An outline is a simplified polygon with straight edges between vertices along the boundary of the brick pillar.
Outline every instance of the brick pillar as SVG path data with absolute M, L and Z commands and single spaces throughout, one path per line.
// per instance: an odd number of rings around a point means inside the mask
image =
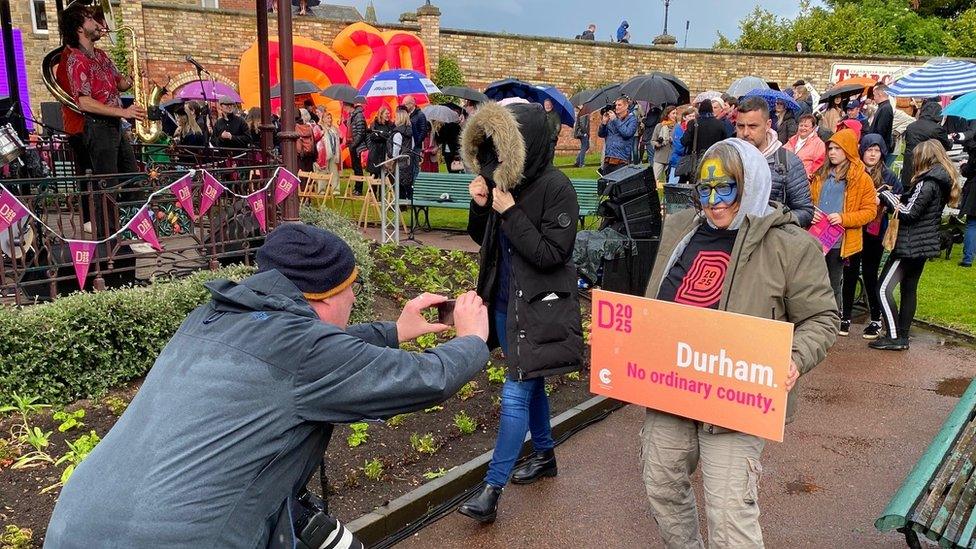
M 429 64 L 428 73 L 432 76 L 438 65 L 439 57 L 439 51 L 440 19 L 441 11 L 429 1 L 425 4 L 417 9 L 417 19 L 420 29 L 420 38 L 425 45 Z
M 41 78 L 42 60 L 45 54 L 59 45 L 60 41 L 57 26 L 57 15 L 55 2 L 51 0 L 45 3 L 45 9 L 49 30 L 46 34 L 33 32 L 31 13 L 32 6 L 30 2 L 10 2 L 12 26 L 21 30 L 25 56 L 25 62 L 28 75 L 28 83 L 31 109 L 38 119 L 41 113 L 40 106 L 41 101 L 50 101 L 54 99 L 44 86 Z

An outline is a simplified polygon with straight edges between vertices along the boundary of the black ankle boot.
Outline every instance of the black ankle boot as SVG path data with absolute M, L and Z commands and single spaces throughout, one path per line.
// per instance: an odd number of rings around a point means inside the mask
M 557 467 L 554 450 L 549 450 L 541 453 L 536 453 L 513 473 L 512 482 L 516 484 L 530 484 L 543 477 L 555 477 L 557 474 Z
M 466 501 L 458 510 L 462 514 L 484 523 L 491 523 L 495 521 L 496 517 L 498 499 L 502 492 L 502 488 L 497 488 L 489 484 L 485 483 L 480 491 Z

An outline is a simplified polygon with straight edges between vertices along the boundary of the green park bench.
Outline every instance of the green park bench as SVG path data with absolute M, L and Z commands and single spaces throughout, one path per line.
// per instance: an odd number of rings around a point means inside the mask
M 976 465 L 976 380 L 960 399 L 941 429 L 890 501 L 881 516 L 875 522 L 875 527 L 883 532 L 895 529 L 904 534 L 909 547 L 919 548 L 919 534 L 946 548 L 976 548 L 976 475 L 973 470 Z
M 468 187 L 475 175 L 465 173 L 455 174 L 435 172 L 420 172 L 413 183 L 413 198 L 410 205 L 415 222 L 425 229 L 430 231 L 429 208 L 460 209 L 467 210 L 470 202 Z M 580 209 L 580 222 L 582 227 L 586 216 L 595 215 L 600 201 L 597 191 L 597 179 L 580 179 L 571 181 L 576 190 Z

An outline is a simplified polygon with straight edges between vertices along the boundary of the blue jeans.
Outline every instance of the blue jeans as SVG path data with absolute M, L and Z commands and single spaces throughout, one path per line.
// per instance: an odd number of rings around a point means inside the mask
M 967 222 L 963 245 L 963 256 L 962 263 L 969 264 L 971 265 L 976 257 L 976 216 L 967 216 Z
M 585 164 L 585 155 L 589 148 L 589 136 L 583 136 L 579 138 L 581 144 L 580 147 L 580 151 L 577 157 L 575 165 L 581 167 Z
M 543 452 L 553 449 L 555 445 L 551 433 L 549 402 L 545 390 L 545 379 L 540 377 L 522 381 L 507 379 L 502 389 L 499 431 L 492 457 L 485 479 L 487 483 L 500 488 L 507 484 L 527 433 L 531 431 L 534 451 Z M 495 324 L 501 346 L 507 352 L 507 343 L 505 333 L 507 313 L 495 313 Z

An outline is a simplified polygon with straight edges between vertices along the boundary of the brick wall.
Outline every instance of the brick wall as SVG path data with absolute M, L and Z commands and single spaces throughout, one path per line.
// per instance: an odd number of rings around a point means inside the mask
M 417 19 L 421 27 L 387 24 L 381 30 L 408 29 L 425 38 L 432 61 L 445 54 L 457 58 L 470 86 L 481 86 L 498 78 L 511 77 L 555 85 L 569 95 L 579 86 L 591 87 L 601 83 L 617 81 L 653 70 L 674 73 L 688 84 L 693 95 L 707 89 L 725 90 L 736 77 L 753 74 L 787 84 L 801 77 L 824 89 L 832 62 L 864 62 L 888 64 L 920 64 L 926 59 L 890 57 L 849 57 L 809 54 L 675 49 L 468 31 L 439 28 L 439 16 L 430 10 Z M 203 9 L 199 0 L 126 0 L 114 8 L 121 11 L 126 23 L 139 31 L 140 54 L 144 54 L 149 77 L 159 83 L 193 68 L 183 60 L 188 53 L 226 80 L 236 83 L 240 55 L 257 39 L 253 0 L 220 0 L 220 10 Z M 27 1 L 11 2 L 13 24 L 23 30 L 33 109 L 39 113 L 39 102 L 53 100 L 40 79 L 41 61 L 45 53 L 59 44 L 53 0 L 46 3 L 51 32 L 45 35 L 32 33 Z M 295 17 L 293 33 L 327 43 L 350 22 Z M 560 147 L 575 148 L 577 144 L 565 127 Z M 271 16 L 269 35 L 277 38 L 276 20 Z

